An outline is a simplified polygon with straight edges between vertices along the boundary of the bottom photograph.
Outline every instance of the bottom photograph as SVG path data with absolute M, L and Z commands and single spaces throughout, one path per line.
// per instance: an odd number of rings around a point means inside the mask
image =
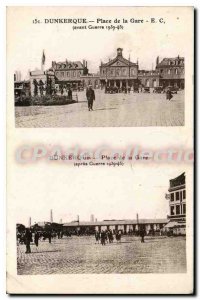
M 82 220 L 81 214 L 74 215 L 74 220 L 58 220 L 53 207 L 46 208 L 47 219 L 32 222 L 32 216 L 27 216 L 27 224 L 20 223 L 16 224 L 17 269 L 17 275 L 24 275 L 66 274 L 71 273 L 79 274 L 88 273 L 94 273 L 98 274 L 107 273 L 187 273 L 186 260 L 186 177 L 184 172 L 178 174 L 173 178 L 167 178 L 161 182 L 158 178 L 153 190 L 155 194 L 146 202 L 146 206 L 139 204 L 139 200 L 134 202 L 134 213 L 133 218 L 130 218 L 130 211 L 125 219 L 123 210 L 123 218 L 120 218 L 120 213 L 118 213 L 119 218 L 115 218 L 116 214 L 114 208 L 109 211 L 110 218 L 98 220 L 97 215 L 101 209 L 101 215 L 108 210 L 110 206 L 99 208 L 92 214 L 88 216 L 88 220 Z M 146 180 L 143 184 L 139 184 L 139 181 L 135 183 L 137 191 L 140 187 L 141 192 L 137 193 L 137 197 L 148 197 L 149 184 Z M 126 206 L 126 201 L 121 199 L 121 206 Z M 151 203 L 151 198 L 158 199 Z M 160 206 L 156 209 L 157 202 Z M 67 210 L 71 209 L 69 204 Z M 82 210 L 84 213 L 84 204 Z

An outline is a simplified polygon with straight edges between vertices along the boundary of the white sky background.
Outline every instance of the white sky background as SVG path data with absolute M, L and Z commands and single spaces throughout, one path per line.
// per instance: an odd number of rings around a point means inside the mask
M 152 64 L 155 69 L 156 56 L 165 57 L 174 57 L 178 55 L 183 56 L 187 47 L 185 40 L 186 29 L 185 26 L 186 22 L 185 17 L 180 15 L 180 10 L 175 14 L 168 13 L 168 8 L 163 8 L 163 15 L 160 11 L 151 13 L 151 8 L 143 13 L 136 8 L 123 11 L 123 8 L 115 12 L 111 18 L 110 14 L 113 12 L 113 8 L 99 9 L 99 12 L 90 10 L 80 9 L 75 11 L 77 17 L 86 17 L 91 20 L 96 20 L 96 16 L 107 19 L 124 18 L 144 18 L 150 20 L 151 17 L 161 18 L 165 18 L 166 24 L 136 24 L 123 24 L 126 28 L 122 31 L 92 30 L 79 30 L 73 31 L 70 24 L 32 24 L 32 20 L 36 17 L 40 18 L 41 11 L 41 19 L 48 18 L 69 18 L 74 17 L 74 13 L 68 8 L 61 8 L 59 13 L 56 14 L 53 10 L 41 7 L 39 11 L 32 8 L 29 12 L 29 16 L 23 14 L 23 10 L 17 14 L 13 13 L 14 23 L 13 30 L 14 28 L 16 38 L 13 42 L 16 49 L 16 54 L 13 63 L 14 69 L 22 71 L 22 78 L 27 77 L 27 72 L 36 68 L 41 68 L 41 60 L 43 48 L 45 50 L 46 60 L 45 67 L 50 68 L 52 60 L 58 61 L 73 60 L 87 60 L 90 73 L 99 71 L 100 60 L 106 62 L 116 56 L 116 48 L 121 46 L 124 50 L 123 53 L 125 58 L 131 57 L 131 61 L 135 62 L 139 59 L 139 65 L 140 69 L 152 69 Z M 24 22 L 18 22 L 23 18 Z M 9 45 L 12 47 L 12 40 Z M 94 25 L 97 23 L 89 23 Z
M 165 218 L 169 212 L 169 201 L 165 199 L 165 195 L 168 191 L 169 185 L 169 180 L 176 177 L 186 170 L 181 166 L 161 166 L 156 165 L 137 165 L 132 167 L 112 168 L 91 167 L 86 169 L 70 168 L 66 166 L 58 167 L 50 167 L 48 177 L 42 170 L 44 166 L 40 168 L 39 165 L 29 166 L 24 169 L 22 174 L 18 173 L 18 183 L 16 192 L 18 204 L 17 209 L 15 206 L 15 214 L 19 216 L 17 222 L 27 225 L 30 216 L 32 219 L 32 223 L 39 221 L 50 221 L 50 209 L 53 209 L 54 222 L 60 222 L 60 218 L 64 222 L 68 222 L 77 219 L 78 214 L 81 221 L 89 221 L 92 213 L 98 220 L 109 219 L 135 219 L 138 212 L 140 218 Z M 35 174 L 33 182 L 30 182 L 30 177 Z M 61 172 L 61 168 L 65 168 L 65 172 Z M 23 174 L 23 181 L 19 180 Z M 24 190 L 24 186 L 30 187 Z M 58 183 L 59 185 L 59 194 L 58 191 Z

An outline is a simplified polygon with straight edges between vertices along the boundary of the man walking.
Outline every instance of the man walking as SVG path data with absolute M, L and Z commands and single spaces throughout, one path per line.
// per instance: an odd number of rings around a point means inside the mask
M 89 85 L 89 87 L 86 92 L 86 95 L 88 103 L 88 108 L 89 112 L 91 110 L 93 110 L 93 102 L 95 99 L 95 94 L 93 88 L 92 90 L 92 85 Z
M 142 228 L 140 232 L 141 239 L 141 243 L 144 243 L 145 232 L 145 228 Z
M 25 237 L 26 250 L 25 254 L 26 252 L 26 254 L 31 253 L 30 243 L 32 242 L 32 235 L 31 231 L 27 228 L 26 230 Z

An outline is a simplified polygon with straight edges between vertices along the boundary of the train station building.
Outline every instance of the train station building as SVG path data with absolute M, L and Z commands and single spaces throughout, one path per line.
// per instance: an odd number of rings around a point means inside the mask
M 63 229 L 67 231 L 74 232 L 80 232 L 80 234 L 94 233 L 96 231 L 106 230 L 108 229 L 114 231 L 120 231 L 124 234 L 128 234 L 131 233 L 135 234 L 140 231 L 140 230 L 145 228 L 146 233 L 148 234 L 152 234 L 156 232 L 160 232 L 163 228 L 168 222 L 168 220 L 166 219 L 133 219 L 129 220 L 107 220 L 92 222 L 85 222 L 77 221 L 66 223 L 63 224 Z
M 105 63 L 101 62 L 101 64 L 99 68 L 100 70 L 100 82 L 102 87 L 106 86 L 109 87 L 125 88 L 132 87 L 138 83 L 138 63 L 131 62 L 130 59 L 127 59 L 123 57 L 123 49 L 121 48 L 117 48 L 117 54 L 115 58 Z

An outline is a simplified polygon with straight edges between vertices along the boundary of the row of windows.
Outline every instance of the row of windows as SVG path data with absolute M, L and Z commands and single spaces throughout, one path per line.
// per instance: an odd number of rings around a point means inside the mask
M 174 201 L 180 201 L 178 200 L 183 201 L 181 200 L 186 199 L 186 190 L 182 190 L 184 191 L 179 191 L 171 193 L 170 194 L 170 200 L 172 201 L 176 200 Z
M 129 74 L 129 69 L 127 68 L 123 68 L 125 69 L 107 70 L 107 72 L 104 68 L 102 71 L 103 76 L 104 75 L 106 74 L 112 76 L 118 76 L 122 75 L 127 76 L 125 75 Z M 135 75 L 136 73 L 134 69 L 131 69 L 130 72 L 131 75 Z
M 174 216 L 177 215 L 186 214 L 186 204 L 181 204 L 183 205 L 178 205 L 170 206 L 170 215 Z
M 171 61 L 169 60 L 168 64 L 171 65 L 183 65 L 184 63 L 184 61 L 183 60 L 179 60 Z
M 82 72 L 80 71 L 70 71 L 72 72 L 66 71 L 62 71 L 60 72 L 56 72 L 56 76 L 61 77 L 59 78 L 72 77 L 76 77 L 82 75 Z
M 169 75 L 176 74 L 176 75 L 180 74 L 184 74 L 184 69 L 180 69 L 174 68 L 176 69 L 163 69 L 165 70 L 161 69 L 160 68 L 160 72 L 163 73 L 167 73 Z

